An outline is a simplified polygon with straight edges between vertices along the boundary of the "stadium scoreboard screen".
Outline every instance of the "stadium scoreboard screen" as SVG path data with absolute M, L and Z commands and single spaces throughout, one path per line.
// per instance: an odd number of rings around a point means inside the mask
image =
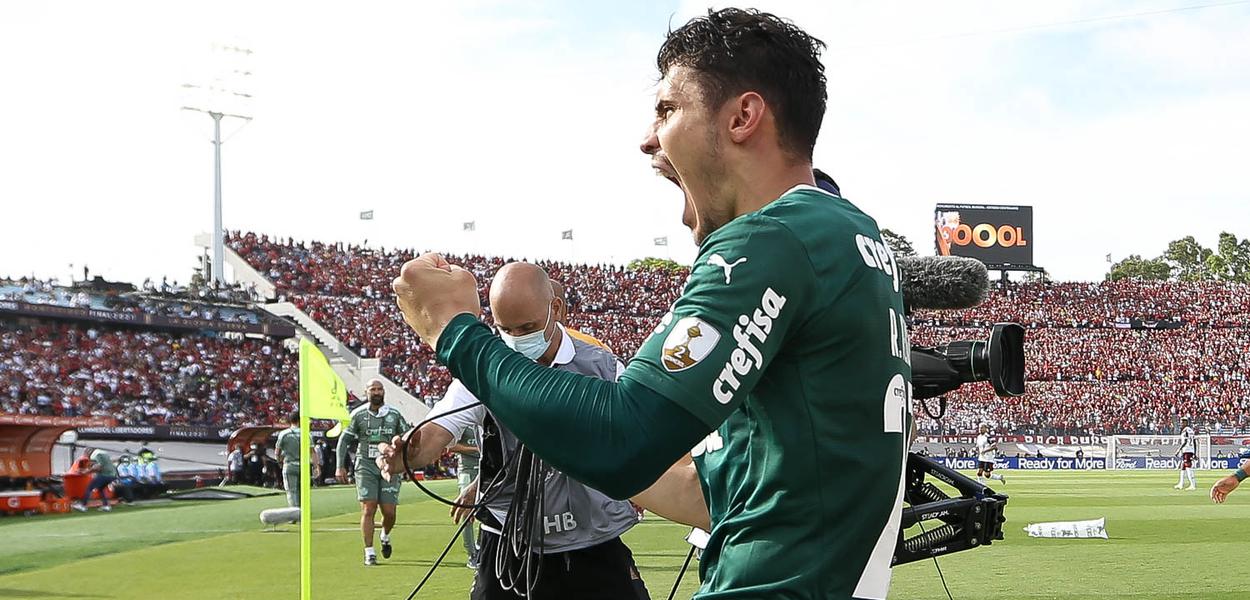
M 957 256 L 978 259 L 991 268 L 1033 267 L 1033 210 L 1031 206 L 964 204 L 937 204 L 935 212 L 935 234 L 937 253 L 941 256 Z

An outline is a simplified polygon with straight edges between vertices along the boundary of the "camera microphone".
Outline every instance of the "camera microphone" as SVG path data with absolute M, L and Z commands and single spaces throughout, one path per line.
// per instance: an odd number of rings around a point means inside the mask
M 915 257 L 898 257 L 896 261 L 901 273 L 901 287 L 904 297 L 905 310 L 909 313 L 914 309 L 926 309 L 947 310 L 972 308 L 982 303 L 986 297 L 989 285 L 987 267 L 981 262 L 972 258 L 919 256 Z
M 1019 324 L 999 323 L 992 326 L 988 339 L 957 341 L 935 347 L 913 346 L 911 353 L 913 397 L 919 399 L 937 397 L 970 382 L 989 381 L 999 396 L 1018 396 L 1025 392 L 1024 338 L 1026 332 Z M 905 311 L 909 314 L 914 309 L 955 310 L 975 307 L 985 300 L 989 285 L 986 265 L 974 259 L 959 257 L 901 257 L 896 260 L 900 271 Z

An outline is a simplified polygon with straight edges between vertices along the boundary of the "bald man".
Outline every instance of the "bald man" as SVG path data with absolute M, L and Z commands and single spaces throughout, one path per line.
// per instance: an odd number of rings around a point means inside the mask
M 554 470 L 545 478 L 541 546 L 536 534 L 532 543 L 543 565 L 530 600 L 581 598 L 637 600 L 648 596 L 628 548 L 619 537 L 637 523 L 636 512 L 627 501 L 617 501 Z M 614 382 L 624 366 L 608 351 L 573 337 L 557 318 L 563 306 L 544 270 L 529 263 L 511 263 L 498 270 L 490 289 L 491 312 L 500 335 L 509 347 L 541 365 Z M 408 446 L 410 466 L 430 464 L 467 430 L 484 430 L 480 438 L 481 457 L 479 481 L 492 482 L 521 446 L 509 430 L 499 425 L 483 405 L 454 413 L 450 412 L 479 402 L 459 381 L 453 381 L 444 398 L 431 409 L 431 420 L 412 435 Z M 499 584 L 496 564 L 512 552 L 510 543 L 501 539 L 515 491 L 515 480 L 506 473 L 501 479 L 498 495 L 476 514 L 482 530 L 477 573 L 470 597 L 476 600 L 515 599 L 523 597 Z M 382 445 L 378 467 L 395 472 L 402 471 L 402 461 L 391 445 Z M 486 491 L 474 486 L 461 495 L 460 503 L 475 503 Z M 458 521 L 465 513 L 452 510 Z
M 551 283 L 556 301 L 555 318 L 557 322 L 564 326 L 565 332 L 576 339 L 599 347 L 611 352 L 611 348 L 603 342 L 592 336 L 570 327 L 568 321 L 568 304 L 566 290 L 565 286 L 560 282 L 553 279 Z
M 380 508 L 383 516 L 381 539 L 383 558 L 390 558 L 392 551 L 390 533 L 396 521 L 396 510 L 401 482 L 399 478 L 385 478 L 375 462 L 379 454 L 378 444 L 387 441 L 409 429 L 410 425 L 398 410 L 385 405 L 385 390 L 381 381 L 375 378 L 368 382 L 366 389 L 368 401 L 352 411 L 349 422 L 340 436 L 337 447 L 337 476 L 340 482 L 346 483 L 348 449 L 353 442 L 358 443 L 355 467 L 356 482 L 361 511 L 361 527 L 364 546 L 364 564 L 369 567 L 378 564 L 373 544 L 376 511 Z

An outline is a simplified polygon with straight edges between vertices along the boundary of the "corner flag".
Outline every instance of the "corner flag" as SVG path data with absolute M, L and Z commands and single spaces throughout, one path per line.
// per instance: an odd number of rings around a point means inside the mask
M 299 386 L 301 409 L 301 415 L 306 413 L 311 418 L 330 419 L 345 421 L 350 417 L 347 407 L 347 390 L 342 380 L 331 368 L 326 358 L 316 346 L 306 338 L 301 338 L 299 357 Z
M 347 408 L 347 389 L 341 378 L 334 372 L 324 354 L 308 338 L 301 338 L 299 352 L 299 405 L 301 441 L 300 450 L 300 530 L 301 562 L 301 600 L 311 600 L 311 542 L 310 497 L 311 490 L 310 471 L 310 441 L 311 437 L 309 423 L 311 418 L 332 419 L 342 422 L 351 418 Z

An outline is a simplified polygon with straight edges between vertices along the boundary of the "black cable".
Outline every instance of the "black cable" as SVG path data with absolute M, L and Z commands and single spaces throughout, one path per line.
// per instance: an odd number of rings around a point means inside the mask
M 937 415 L 930 409 L 927 399 L 923 399 L 919 402 L 926 414 L 933 420 L 938 421 L 939 427 L 941 427 L 941 421 L 944 417 L 947 409 L 947 400 L 945 396 L 938 396 L 939 408 Z
M 543 549 L 545 545 L 545 529 L 543 521 L 543 509 L 545 498 L 545 482 L 551 470 L 527 448 L 518 443 L 513 457 L 519 457 L 519 465 L 514 476 L 514 494 L 507 512 L 506 522 L 501 530 L 501 539 L 496 552 L 496 577 L 503 589 L 514 592 L 523 597 L 530 597 L 540 578 L 543 566 Z
M 932 555 L 932 559 L 934 563 L 941 582 L 948 597 L 948 600 L 953 600 L 953 597 L 945 580 L 936 555 Z M 928 534 L 923 525 L 923 522 L 918 520 L 916 524 L 920 527 L 923 536 Z
M 674 600 L 676 594 L 679 588 L 680 584 L 696 550 L 696 547 L 692 544 L 683 564 L 675 580 L 672 588 L 668 597 L 668 600 Z
M 496 488 L 502 476 L 509 471 L 510 460 L 509 465 L 500 470 L 484 489 L 479 486 L 479 492 L 483 498 L 477 503 L 462 504 L 456 501 L 450 501 L 425 487 L 416 476 L 409 463 L 408 450 L 408 444 L 413 434 L 426 424 L 436 419 L 474 408 L 482 404 L 478 401 L 456 409 L 427 418 L 408 430 L 401 438 L 402 446 L 399 450 L 402 460 L 405 474 L 423 493 L 439 502 L 452 507 L 474 510 L 484 507 L 497 495 L 500 488 Z
M 545 531 L 542 527 L 545 484 L 550 470 L 539 458 L 518 442 L 507 462 L 484 488 L 479 489 L 480 501 L 472 503 L 450 501 L 425 487 L 416 476 L 409 462 L 408 448 L 412 435 L 427 423 L 439 418 L 474 408 L 480 405 L 480 401 L 425 419 L 401 436 L 400 452 L 405 474 L 424 493 L 442 504 L 474 511 L 486 507 L 506 488 L 507 476 L 512 475 L 514 491 L 496 553 L 495 576 L 504 590 L 513 590 L 527 598 L 531 595 L 541 573 Z M 430 570 L 406 600 L 411 600 L 431 576 L 464 529 L 463 523 Z M 537 550 L 532 546 L 536 532 L 538 540 Z M 504 549 L 511 549 L 511 557 L 504 553 Z M 524 592 L 516 588 L 519 583 Z
M 419 592 L 437 569 L 452 547 L 461 535 L 467 525 L 472 524 L 473 518 L 470 514 L 455 532 L 441 554 L 434 562 L 423 578 L 406 598 L 406 600 L 412 600 Z

